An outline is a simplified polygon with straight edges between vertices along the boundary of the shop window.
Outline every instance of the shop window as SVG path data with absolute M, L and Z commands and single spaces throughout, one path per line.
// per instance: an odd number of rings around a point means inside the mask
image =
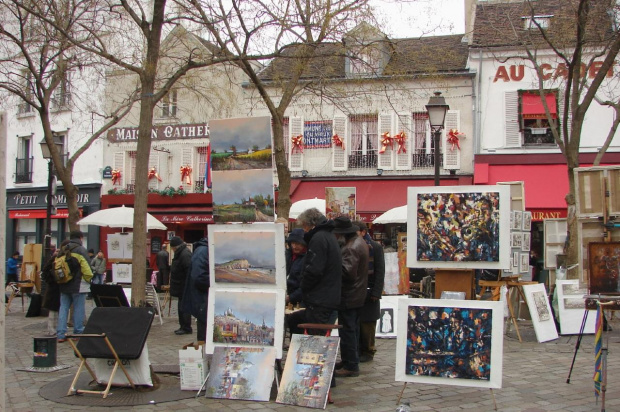
M 378 115 L 351 115 L 349 119 L 350 123 L 350 131 L 349 160 L 348 164 L 350 169 L 377 168 L 378 140 Z
M 136 166 L 137 160 L 137 151 L 128 151 L 129 165 L 129 173 L 127 177 L 127 182 L 126 190 L 130 193 L 134 193 L 135 189 Z
M 18 137 L 18 151 L 16 159 L 15 179 L 15 183 L 28 183 L 32 182 L 33 161 L 33 157 L 31 152 L 32 148 L 31 144 L 32 142 L 32 137 L 30 134 L 29 136 Z
M 552 127 L 556 127 L 559 132 L 559 125 L 557 113 L 556 95 L 554 91 L 545 93 L 545 100 L 552 118 L 555 126 L 552 125 L 546 115 L 541 95 L 538 91 L 522 91 L 520 94 L 520 117 L 521 129 L 523 132 L 523 146 L 532 146 L 551 145 L 555 144 L 553 134 Z

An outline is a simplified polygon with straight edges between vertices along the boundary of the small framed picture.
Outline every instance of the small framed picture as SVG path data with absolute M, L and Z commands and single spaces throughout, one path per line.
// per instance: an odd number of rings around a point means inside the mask
M 512 264 L 514 269 L 513 272 L 518 271 L 519 269 L 519 265 L 520 259 L 519 257 L 520 253 L 518 252 L 513 252 Z
M 527 273 L 529 270 L 529 253 L 521 253 L 520 256 L 520 263 L 519 272 L 522 273 Z
M 518 249 L 522 249 L 523 239 L 522 233 L 520 232 L 513 232 L 511 233 L 512 243 L 512 248 Z
M 524 252 L 529 252 L 531 248 L 531 233 L 529 232 L 523 232 L 522 235 L 522 245 L 521 250 Z
M 527 212 L 523 212 L 522 219 L 522 230 L 525 231 L 530 232 L 531 230 L 532 218 L 532 214 L 533 213 L 525 211 Z
M 515 230 L 522 230 L 523 220 L 523 211 L 514 210 L 512 211 L 513 215 L 513 224 L 512 229 Z

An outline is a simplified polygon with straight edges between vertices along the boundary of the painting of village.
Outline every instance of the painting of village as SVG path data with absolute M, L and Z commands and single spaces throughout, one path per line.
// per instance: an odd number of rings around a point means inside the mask
M 325 187 L 326 211 L 326 215 L 328 219 L 333 219 L 340 216 L 346 216 L 353 220 L 356 218 L 356 187 Z
M 214 276 L 217 283 L 276 284 L 275 232 L 257 232 L 253 231 L 245 232 L 240 231 L 228 232 L 221 232 L 217 231 L 212 233 L 214 240 L 213 250 L 214 254 Z
M 213 299 L 213 317 L 212 330 L 212 342 L 239 345 L 274 346 L 275 332 L 276 306 L 280 303 L 277 298 L 275 292 L 255 292 L 244 290 L 234 290 L 211 289 L 209 299 Z
M 206 387 L 206 397 L 216 398 L 264 401 L 269 401 L 270 394 L 274 376 L 274 368 L 276 355 L 275 348 L 261 347 L 263 348 L 233 347 L 219 347 L 215 348 L 212 359 Z
M 269 117 L 256 117 L 254 118 L 242 118 L 215 120 L 209 121 L 209 133 L 211 148 L 212 171 L 263 169 L 272 169 L 272 152 L 271 123 Z
M 257 170 L 247 170 L 213 171 L 212 178 L 213 217 L 216 223 L 235 222 L 274 222 L 274 190 L 273 171 L 269 169 L 259 169 Z
M 274 184 L 273 177 L 271 125 L 269 116 L 268 117 L 245 118 L 214 120 L 209 123 L 212 172 L 213 213 L 215 222 L 272 222 L 274 218 Z
M 276 402 L 280 403 L 313 408 L 325 409 L 338 349 L 339 337 L 330 337 L 293 334 Z
M 481 186 L 479 190 L 473 186 L 464 186 L 461 192 L 458 187 L 443 187 L 437 190 L 426 188 L 408 188 L 408 217 L 415 223 L 408 226 L 411 241 L 409 246 L 408 267 L 427 267 L 439 265 L 439 267 L 496 268 L 507 269 L 509 264 L 510 230 L 509 192 L 502 186 Z

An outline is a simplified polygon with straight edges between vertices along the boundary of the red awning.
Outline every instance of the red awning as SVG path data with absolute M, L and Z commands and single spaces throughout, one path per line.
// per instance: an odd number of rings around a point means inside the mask
M 526 210 L 545 210 L 566 209 L 565 196 L 569 191 L 566 165 L 558 164 L 549 164 L 521 165 L 513 164 L 491 165 L 484 163 L 476 163 L 475 167 L 474 180 L 475 184 L 492 185 L 501 182 L 524 181 Z
M 14 219 L 45 219 L 47 213 L 46 209 L 32 209 L 28 210 L 13 210 L 9 211 L 9 218 Z M 68 219 L 68 209 L 57 209 L 57 214 L 51 216 L 51 218 L 56 219 Z M 80 208 L 80 216 L 82 215 L 82 211 Z
M 521 113 L 524 119 L 542 119 L 546 118 L 544 106 L 540 95 L 536 93 L 523 93 L 521 97 L 522 98 L 521 105 Z M 554 93 L 549 93 L 545 95 L 546 103 L 553 118 L 557 118 L 557 114 L 556 97 Z
M 356 187 L 356 212 L 363 221 L 371 222 L 380 215 L 390 209 L 407 204 L 407 188 L 419 186 L 433 186 L 435 182 L 431 179 L 409 180 L 390 180 L 386 179 L 376 180 L 353 180 L 321 181 L 302 181 L 298 179 L 292 179 L 291 202 L 299 201 L 299 200 L 316 198 L 325 199 L 325 187 Z M 471 184 L 471 181 L 464 183 L 458 178 L 450 179 L 442 178 L 442 186 L 455 186 L 465 184 Z

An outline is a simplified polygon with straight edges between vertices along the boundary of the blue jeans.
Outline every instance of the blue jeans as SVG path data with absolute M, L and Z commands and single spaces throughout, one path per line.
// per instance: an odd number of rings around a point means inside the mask
M 338 323 L 343 326 L 339 331 L 341 352 L 341 356 L 344 369 L 351 371 L 359 371 L 359 353 L 358 349 L 360 337 L 360 308 L 354 309 L 338 310 Z
M 70 306 L 73 304 L 73 314 L 74 334 L 80 334 L 84 332 L 85 307 L 86 293 L 74 293 L 76 294 L 60 293 L 60 308 L 58 317 L 57 336 L 58 339 L 64 339 L 67 332 L 67 320 Z
M 92 284 L 103 284 L 104 282 L 104 274 L 93 274 Z

